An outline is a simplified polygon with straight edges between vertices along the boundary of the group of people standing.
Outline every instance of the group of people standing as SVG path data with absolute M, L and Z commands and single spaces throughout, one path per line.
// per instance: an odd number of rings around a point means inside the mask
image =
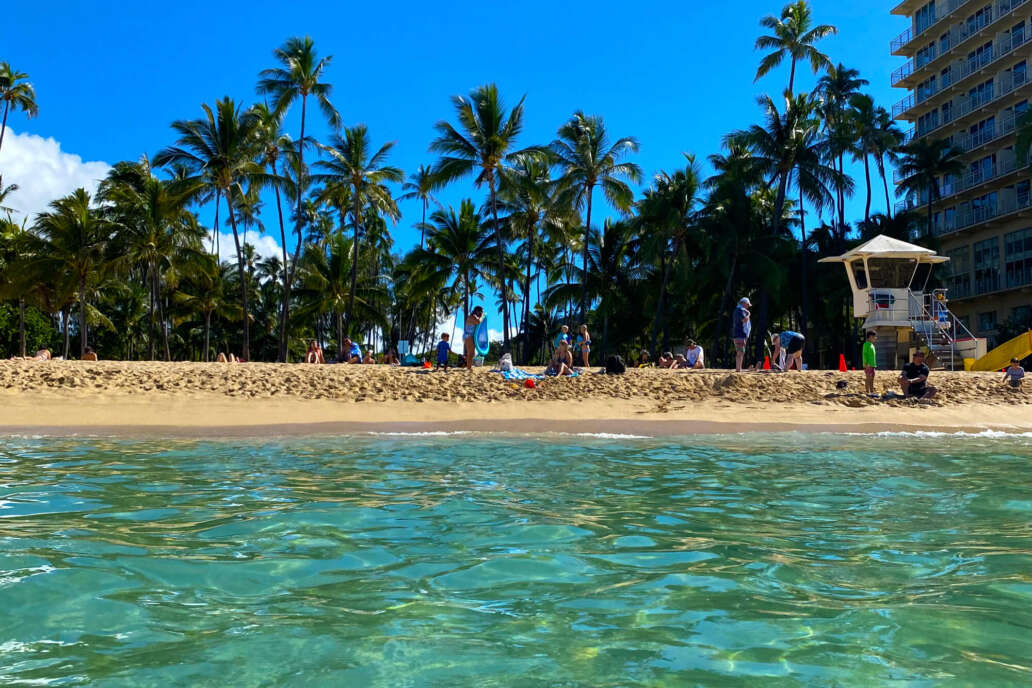
M 805 344 L 805 336 L 799 333 L 791 330 L 784 330 L 771 336 L 771 344 L 773 348 L 772 359 L 772 366 L 780 370 L 788 371 L 794 369 L 799 371 L 803 369 L 802 355 Z M 750 309 L 752 305 L 748 297 L 742 297 L 739 302 L 733 315 L 732 331 L 736 354 L 736 371 L 742 373 L 747 344 L 752 329 Z

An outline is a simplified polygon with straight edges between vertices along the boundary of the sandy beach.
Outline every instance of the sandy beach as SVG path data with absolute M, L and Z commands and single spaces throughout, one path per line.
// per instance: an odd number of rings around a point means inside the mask
M 865 397 L 861 372 L 743 373 L 708 371 L 631 370 L 621 377 L 586 373 L 575 379 L 545 379 L 530 390 L 487 370 L 436 372 L 380 366 L 306 366 L 302 365 L 52 361 L 44 363 L 0 361 L 0 432 L 253 435 L 260 427 L 263 434 L 460 430 L 506 432 L 602 432 L 632 434 L 670 434 L 791 430 L 868 431 L 887 430 L 976 430 L 1032 431 L 1032 395 L 1003 389 L 998 373 L 933 373 L 931 382 L 940 389 L 940 396 L 931 403 Z M 879 372 L 876 387 L 880 391 L 895 390 L 896 373 Z

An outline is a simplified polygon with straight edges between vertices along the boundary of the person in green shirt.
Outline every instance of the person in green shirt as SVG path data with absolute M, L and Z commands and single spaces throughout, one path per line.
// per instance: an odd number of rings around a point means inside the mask
M 865 385 L 867 394 L 875 394 L 875 390 L 874 383 L 877 364 L 877 357 L 874 343 L 877 338 L 877 333 L 873 330 L 867 332 L 866 340 L 863 346 L 862 353 L 862 361 L 865 373 Z

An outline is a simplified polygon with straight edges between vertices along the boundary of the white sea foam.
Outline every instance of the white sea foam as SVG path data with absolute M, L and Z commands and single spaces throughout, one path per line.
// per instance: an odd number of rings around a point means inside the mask
M 626 434 L 612 433 L 557 433 L 561 435 L 577 437 L 587 437 L 605 439 L 653 439 L 652 436 Z
M 993 439 L 1016 438 L 1027 438 L 1032 437 L 1032 432 L 1010 432 L 998 430 L 987 429 L 977 432 L 958 431 L 954 432 L 936 431 L 885 431 L 873 433 L 843 433 L 852 436 L 885 437 L 954 438 L 989 438 Z
M 471 431 L 435 431 L 413 432 L 402 432 L 369 432 L 368 435 L 390 437 L 427 437 L 450 436 L 457 436 L 473 434 Z

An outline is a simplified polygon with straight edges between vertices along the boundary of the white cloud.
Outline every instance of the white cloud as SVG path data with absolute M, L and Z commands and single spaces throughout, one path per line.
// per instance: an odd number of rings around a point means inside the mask
M 246 235 L 246 242 L 254 246 L 256 254 L 262 258 L 275 257 L 282 260 L 282 251 L 278 242 L 270 235 L 260 235 L 252 231 Z M 232 233 L 220 232 L 218 240 L 218 250 L 220 261 L 228 261 L 235 264 L 236 260 L 236 250 Z M 206 246 L 210 247 L 213 234 L 209 229 Z M 245 238 L 241 232 L 241 243 L 243 244 Z
M 0 152 L 0 172 L 4 185 L 17 184 L 18 190 L 9 195 L 5 204 L 15 210 L 15 220 L 20 221 L 27 216 L 30 221 L 37 213 L 45 211 L 50 203 L 82 186 L 93 195 L 100 180 L 107 175 L 110 166 L 104 161 L 83 162 L 80 156 L 62 151 L 60 143 L 53 138 L 43 138 L 35 134 L 17 133 L 8 128 Z

